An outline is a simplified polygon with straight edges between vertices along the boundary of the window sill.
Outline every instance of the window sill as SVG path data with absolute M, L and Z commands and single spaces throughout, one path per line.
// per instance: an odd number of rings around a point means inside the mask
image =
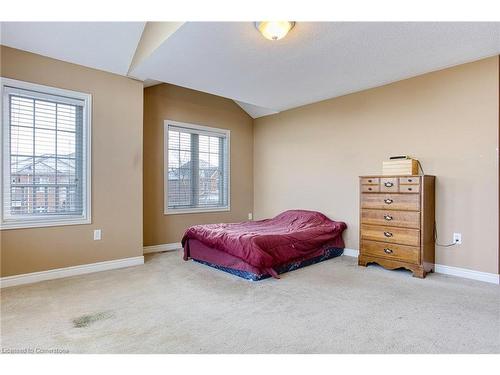
M 167 209 L 164 213 L 164 215 L 188 214 L 212 213 L 213 212 L 226 212 L 230 211 L 230 207 L 224 207 L 220 208 L 213 208 L 183 209 Z
M 7 221 L 0 224 L 0 230 L 23 229 L 29 229 L 47 227 L 52 227 L 74 225 L 78 225 L 91 224 L 91 219 L 76 217 L 62 219 L 60 218 L 52 220 L 27 220 L 22 222 L 20 221 Z

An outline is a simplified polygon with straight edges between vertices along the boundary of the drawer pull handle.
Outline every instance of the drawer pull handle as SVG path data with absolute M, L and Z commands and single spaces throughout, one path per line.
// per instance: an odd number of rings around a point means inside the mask
M 393 201 L 392 199 L 384 199 L 384 201 L 386 204 L 390 204 L 394 202 Z
M 389 221 L 393 220 L 393 217 L 391 215 L 385 214 L 384 217 L 385 220 Z
M 373 181 L 370 179 L 368 179 L 368 182 L 371 183 Z
M 412 182 L 413 180 L 412 179 L 408 179 L 408 182 Z
M 412 191 L 412 188 L 410 187 L 409 186 L 408 191 Z
M 383 184 L 387 187 L 392 187 L 394 184 L 391 182 L 386 182 Z
M 394 251 L 388 248 L 384 248 L 384 252 L 387 254 L 392 254 L 393 252 Z
M 373 189 L 370 187 L 367 189 L 370 191 Z
M 390 232 L 384 232 L 384 236 L 387 237 L 391 237 L 394 235 Z

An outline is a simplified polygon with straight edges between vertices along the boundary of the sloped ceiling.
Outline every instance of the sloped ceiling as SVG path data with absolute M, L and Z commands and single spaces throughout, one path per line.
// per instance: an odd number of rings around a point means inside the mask
M 146 29 L 142 39 L 155 42 L 144 46 L 138 43 L 144 28 L 144 23 L 2 23 L 2 44 L 52 57 L 133 77 L 149 82 L 156 81 L 169 83 L 233 99 L 254 118 L 314 102 L 378 86 L 443 68 L 500 54 L 500 23 L 438 22 L 409 23 L 405 22 L 298 22 L 286 38 L 278 41 L 270 41 L 262 37 L 251 22 L 188 22 L 184 23 L 155 23 Z M 135 50 L 145 52 L 131 65 Z
M 1 22 L 1 44 L 26 51 L 77 64 L 126 76 L 146 22 Z
M 272 114 L 278 113 L 279 111 L 263 107 L 258 106 L 251 104 L 235 100 L 235 102 L 253 118 L 257 118 Z

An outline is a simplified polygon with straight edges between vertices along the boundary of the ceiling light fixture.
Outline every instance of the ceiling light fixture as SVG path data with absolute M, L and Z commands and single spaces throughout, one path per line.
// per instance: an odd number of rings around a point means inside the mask
M 266 39 L 273 40 L 277 40 L 281 39 L 286 36 L 289 31 L 295 26 L 295 22 L 289 21 L 262 21 L 260 22 L 255 22 L 255 26 L 261 33 Z

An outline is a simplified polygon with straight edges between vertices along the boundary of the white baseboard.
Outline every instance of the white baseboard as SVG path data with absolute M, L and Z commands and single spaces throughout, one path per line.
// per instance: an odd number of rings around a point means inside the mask
M 500 284 L 500 275 L 467 269 L 443 265 L 435 264 L 434 272 L 449 275 L 481 281 L 496 284 Z
M 48 280 L 56 279 L 85 274 L 122 268 L 144 264 L 144 256 L 139 256 L 137 257 L 133 257 L 115 260 L 100 262 L 50 270 L 25 274 L 4 277 L 0 278 L 0 287 L 3 288 L 20 285 L 33 283 Z
M 143 253 L 145 254 L 168 251 L 178 250 L 182 249 L 182 247 L 181 243 L 167 243 L 169 244 L 164 244 L 149 246 L 145 246 L 143 249 Z
M 435 264 L 434 267 L 434 272 L 437 273 L 460 277 L 470 279 L 491 283 L 496 284 L 500 284 L 500 275 L 496 274 L 478 271 L 462 268 L 449 266 L 445 265 Z M 359 255 L 359 250 L 344 248 L 344 255 L 357 258 Z
M 348 256 L 352 257 L 356 257 L 356 259 L 359 255 L 359 250 L 352 249 L 348 248 L 344 248 L 344 253 L 342 254 Z

